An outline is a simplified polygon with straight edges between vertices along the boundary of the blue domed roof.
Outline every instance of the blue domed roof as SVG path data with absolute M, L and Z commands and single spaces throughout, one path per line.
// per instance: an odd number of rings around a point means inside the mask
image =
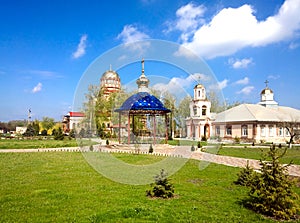
M 120 108 L 115 110 L 117 112 L 121 112 L 126 111 L 130 112 L 147 113 L 167 113 L 171 112 L 169 109 L 165 108 L 163 104 L 159 99 L 152 95 L 146 92 L 140 92 L 131 96 L 124 102 Z

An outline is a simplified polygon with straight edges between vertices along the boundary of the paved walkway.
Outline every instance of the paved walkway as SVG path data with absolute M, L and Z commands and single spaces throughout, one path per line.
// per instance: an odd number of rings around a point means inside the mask
M 158 148 L 154 148 L 154 153 L 151 155 L 175 156 L 179 157 L 196 159 L 224 165 L 228 166 L 239 167 L 244 167 L 248 164 L 255 169 L 260 169 L 259 161 L 257 160 L 241 158 L 226 156 L 217 155 L 198 151 L 190 152 L 190 146 L 182 146 L 174 147 L 166 145 L 163 145 Z M 0 153 L 23 152 L 51 152 L 55 151 L 57 152 L 61 151 L 68 152 L 85 152 L 89 151 L 89 147 L 85 147 L 81 148 L 77 147 L 67 147 L 63 148 L 31 149 L 0 149 Z M 134 148 L 134 146 L 126 146 L 128 145 L 120 146 L 113 146 L 109 148 L 99 145 L 93 146 L 95 152 L 116 152 L 133 153 L 137 152 L 137 148 Z M 296 176 L 300 176 L 300 165 L 292 165 L 288 167 L 289 175 Z M 148 154 L 149 145 L 142 145 L 138 149 L 140 153 Z

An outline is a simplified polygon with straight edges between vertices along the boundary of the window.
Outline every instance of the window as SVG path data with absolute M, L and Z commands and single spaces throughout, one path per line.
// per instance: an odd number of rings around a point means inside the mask
M 198 93 L 198 97 L 202 96 L 201 95 L 201 91 L 199 89 Z
M 265 136 L 266 135 L 265 130 L 265 126 L 263 124 L 261 127 L 261 136 Z
M 242 136 L 248 136 L 248 130 L 247 125 L 243 125 L 241 129 L 242 133 Z
M 202 107 L 202 115 L 204 115 L 205 117 L 207 108 L 205 105 Z
M 288 136 L 290 135 L 288 130 L 286 128 L 285 130 L 285 135 Z
M 220 126 L 216 126 L 216 135 L 219 136 L 220 134 Z
M 231 136 L 232 134 L 232 126 L 226 126 L 226 135 L 227 135 Z
M 279 129 L 279 136 L 283 136 L 284 134 L 284 129 L 285 128 L 281 127 Z
M 274 130 L 273 126 L 269 126 L 269 136 L 272 137 L 274 136 Z
M 194 106 L 193 109 L 194 114 L 196 117 L 197 113 L 197 106 Z

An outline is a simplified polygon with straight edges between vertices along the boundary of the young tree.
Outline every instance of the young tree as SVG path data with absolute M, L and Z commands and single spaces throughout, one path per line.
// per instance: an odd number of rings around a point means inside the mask
M 43 117 L 41 122 L 41 126 L 47 131 L 52 128 L 55 124 L 54 119 L 49 117 Z
M 147 190 L 146 192 L 147 196 L 153 197 L 170 198 L 174 196 L 174 187 L 173 185 L 167 177 L 167 173 L 162 169 L 159 175 L 155 176 L 155 183 L 150 185 L 153 187 L 152 188 L 151 190 Z
M 268 216 L 273 217 L 277 219 L 288 220 L 295 218 L 296 214 L 299 209 L 296 202 L 298 198 L 297 194 L 293 192 L 293 181 L 290 180 L 288 176 L 287 169 L 289 165 L 282 165 L 279 160 L 285 155 L 287 147 L 280 155 L 278 147 L 277 149 L 274 144 L 270 149 L 268 155 L 271 159 L 271 161 L 260 161 L 261 168 L 260 170 L 261 174 L 256 174 L 254 178 L 252 174 L 250 174 L 245 183 L 250 186 L 250 201 L 247 202 L 253 210 Z
M 64 135 L 60 126 L 55 133 L 54 138 L 56 140 L 63 140 L 64 139 Z
M 175 112 L 175 118 L 177 121 L 181 132 L 181 136 L 186 136 L 186 123 L 185 119 L 190 116 L 190 103 L 192 99 L 190 96 L 186 96 L 186 97 L 182 99 L 179 103 L 178 107 Z

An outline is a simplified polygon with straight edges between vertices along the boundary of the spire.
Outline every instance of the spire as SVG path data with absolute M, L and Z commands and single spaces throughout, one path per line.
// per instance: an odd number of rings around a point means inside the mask
M 109 72 L 110 71 L 112 71 L 112 65 L 110 64 Z
M 150 81 L 149 80 L 145 75 L 144 72 L 144 62 L 145 62 L 143 58 L 141 62 L 142 64 L 142 73 L 139 78 L 138 78 L 136 82 L 138 86 L 138 91 L 141 92 L 149 92 L 148 86 Z
M 142 64 L 142 75 L 144 75 L 144 57 L 141 62 Z

